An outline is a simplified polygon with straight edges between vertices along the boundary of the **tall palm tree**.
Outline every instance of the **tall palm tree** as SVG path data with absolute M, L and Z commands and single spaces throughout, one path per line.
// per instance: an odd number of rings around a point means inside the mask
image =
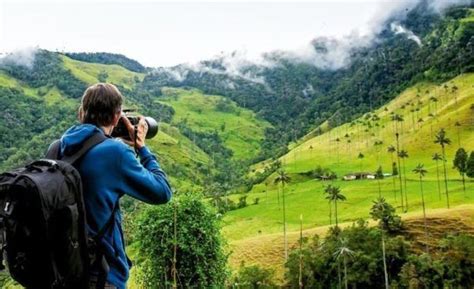
M 288 246 L 286 230 L 286 215 L 285 194 L 285 184 L 289 183 L 292 180 L 284 170 L 279 170 L 275 179 L 274 182 L 276 184 L 280 183 L 282 188 L 282 198 L 283 216 L 283 220 L 284 238 L 285 258 L 286 261 L 288 257 Z
M 446 133 L 444 129 L 442 129 L 436 134 L 434 143 L 435 143 L 440 145 L 442 150 L 443 164 L 444 177 L 445 187 L 445 191 L 447 199 L 447 206 L 448 210 L 450 208 L 449 199 L 448 184 L 446 164 L 446 157 L 445 148 L 446 146 L 451 144 L 451 140 L 446 136 Z
M 402 116 L 398 114 L 394 114 L 391 119 L 394 123 L 395 121 L 396 134 L 398 134 L 400 132 L 398 128 L 398 124 L 400 123 L 401 132 L 403 133 L 403 127 L 402 123 L 404 120 L 403 116 Z
M 439 165 L 438 161 L 442 160 L 443 159 L 441 155 L 438 153 L 434 153 L 432 157 L 432 160 L 436 161 L 437 180 L 438 187 L 439 199 L 440 201 L 441 199 L 441 186 L 439 172 Z
M 393 153 L 397 151 L 393 145 L 391 145 L 387 148 L 387 152 L 389 152 L 391 156 L 391 164 L 393 164 Z M 393 174 L 392 176 L 393 190 L 394 194 L 395 202 L 396 200 L 396 182 L 395 177 Z
M 400 152 L 400 147 L 399 136 L 398 132 L 395 134 L 396 138 L 397 160 L 398 170 L 400 189 L 400 194 L 401 204 L 402 210 L 406 210 L 404 208 L 403 187 L 402 178 L 401 164 L 399 152 Z
M 408 207 L 407 188 L 407 180 L 406 171 L 405 158 L 408 158 L 409 156 L 407 151 L 405 150 L 401 150 L 398 154 L 401 159 L 402 159 L 403 163 L 404 184 L 404 188 L 405 194 L 404 193 L 405 199 L 405 212 L 408 211 Z
M 389 289 L 389 285 L 388 272 L 386 259 L 385 238 L 385 230 L 387 229 L 384 222 L 383 217 L 385 215 L 384 212 L 389 205 L 385 200 L 383 197 L 378 197 L 380 198 L 373 202 L 374 203 L 371 209 L 371 215 L 376 216 L 381 216 L 379 223 L 380 229 L 381 227 L 382 239 L 382 252 L 384 272 L 385 285 L 385 289 Z
M 461 124 L 459 121 L 456 121 L 454 125 L 456 128 L 457 134 L 458 144 L 458 148 L 462 147 L 461 146 L 460 130 Z
M 324 188 L 324 192 L 326 195 L 325 199 L 327 199 L 329 204 L 329 217 L 330 225 L 332 225 L 332 196 L 331 198 L 332 185 L 329 185 Z
M 345 289 L 348 289 L 347 270 L 347 259 L 348 257 L 352 257 L 354 255 L 354 251 L 348 248 L 347 244 L 347 240 L 343 239 L 341 239 L 341 243 L 340 247 L 338 247 L 336 252 L 334 254 L 336 258 L 336 260 L 339 260 L 341 256 L 343 258 L 344 274 L 344 279 Z
M 381 166 L 380 165 L 376 171 L 375 177 L 376 177 L 378 185 L 379 197 L 380 199 L 381 195 L 381 187 L 380 180 L 384 178 L 383 171 Z
M 337 202 L 340 201 L 345 201 L 346 199 L 346 198 L 341 192 L 340 188 L 336 186 L 331 186 L 330 193 L 330 200 L 334 202 L 335 212 L 335 217 L 336 227 L 338 227 L 338 219 Z
M 339 145 L 340 141 L 341 141 L 339 137 L 337 137 L 335 141 L 336 141 L 336 146 L 337 160 L 337 164 L 339 164 Z
M 418 174 L 420 183 L 420 189 L 422 200 L 423 216 L 424 220 L 424 224 L 425 236 L 427 242 L 428 239 L 427 222 L 426 217 L 425 202 L 423 188 L 423 182 L 422 180 L 425 175 L 427 172 L 426 168 L 425 170 L 423 164 L 418 164 L 416 168 L 412 171 L 416 174 Z M 428 253 L 428 246 L 426 242 L 426 252 Z

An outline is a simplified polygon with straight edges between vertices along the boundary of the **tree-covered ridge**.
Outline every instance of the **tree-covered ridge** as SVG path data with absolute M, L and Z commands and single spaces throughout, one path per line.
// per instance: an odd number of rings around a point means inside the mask
M 137 61 L 129 58 L 121 54 L 101 52 L 87 53 L 65 53 L 65 55 L 73 59 L 85 62 L 93 63 L 108 64 L 116 64 L 121 66 L 131 71 L 136 72 L 142 73 L 146 71 L 145 67 Z
M 11 76 L 34 88 L 45 87 L 52 87 L 54 86 L 61 90 L 65 95 L 71 98 L 79 98 L 87 87 L 85 83 L 76 78 L 69 70 L 65 68 L 59 54 L 40 49 L 35 51 L 33 56 L 34 58 L 31 65 L 26 65 L 12 61 L 2 63 L 0 70 L 4 71 Z
M 269 55 L 276 64 L 269 67 L 249 66 L 242 76 L 228 75 L 221 69 L 225 63 L 220 59 L 200 63 L 205 69 L 189 69 L 184 66 L 158 70 L 146 77 L 144 82 L 158 86 L 188 86 L 200 88 L 206 93 L 224 95 L 231 98 L 241 106 L 251 109 L 274 125 L 276 129 L 267 131 L 263 155 L 269 157 L 285 151 L 285 144 L 296 139 L 327 120 L 333 126 L 350 121 L 364 113 L 379 107 L 409 86 L 421 80 L 440 82 L 447 80 L 460 73 L 472 71 L 474 63 L 474 22 L 470 20 L 472 11 L 467 8 L 458 8 L 450 10 L 442 16 L 425 7 L 430 4 L 425 1 L 417 8 L 410 12 L 400 24 L 418 33 L 421 38 L 421 48 L 414 41 L 392 31 L 389 21 L 371 46 L 352 50 L 352 63 L 348 67 L 334 71 L 320 69 L 308 63 L 290 61 L 275 55 Z M 325 42 L 314 43 L 324 47 Z

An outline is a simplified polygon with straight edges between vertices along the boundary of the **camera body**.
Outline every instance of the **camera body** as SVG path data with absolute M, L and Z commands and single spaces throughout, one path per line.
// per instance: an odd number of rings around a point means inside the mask
M 112 137 L 118 137 L 130 140 L 129 132 L 125 124 L 121 118 L 111 134 Z M 146 139 L 150 139 L 156 136 L 159 130 L 159 127 L 157 122 L 154 118 L 150 117 L 144 117 L 145 120 L 148 126 L 148 130 L 146 135 Z M 133 110 L 123 110 L 124 114 L 128 119 L 132 125 L 138 125 L 140 119 L 139 115 L 135 114 Z

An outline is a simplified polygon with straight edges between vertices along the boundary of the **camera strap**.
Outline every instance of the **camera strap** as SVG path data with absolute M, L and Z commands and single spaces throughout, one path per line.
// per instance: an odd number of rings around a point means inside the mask
M 137 141 L 138 137 L 138 125 L 134 125 L 134 148 L 136 155 L 137 158 L 139 156 L 138 151 Z

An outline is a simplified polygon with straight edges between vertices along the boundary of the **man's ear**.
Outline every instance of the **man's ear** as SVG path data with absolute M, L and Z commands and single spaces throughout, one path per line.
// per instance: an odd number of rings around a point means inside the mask
M 116 113 L 113 120 L 113 126 L 117 126 L 118 123 L 121 117 L 121 112 L 117 113 Z

